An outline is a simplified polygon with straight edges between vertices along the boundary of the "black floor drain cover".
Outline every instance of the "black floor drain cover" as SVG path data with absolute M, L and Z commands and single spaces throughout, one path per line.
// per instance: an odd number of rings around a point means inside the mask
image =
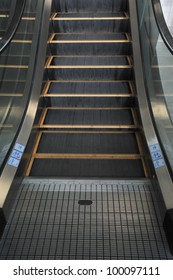
M 79 200 L 78 203 L 80 205 L 85 205 L 83 206 L 87 205 L 91 205 L 93 203 L 92 200 Z

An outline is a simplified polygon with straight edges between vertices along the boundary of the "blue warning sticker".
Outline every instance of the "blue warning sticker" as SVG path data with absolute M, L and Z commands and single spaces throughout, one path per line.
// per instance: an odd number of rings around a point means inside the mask
M 165 161 L 162 159 L 158 160 L 156 160 L 154 161 L 154 165 L 155 169 L 157 169 L 161 167 L 165 166 Z
M 12 166 L 17 168 L 18 167 L 24 151 L 25 148 L 26 147 L 18 143 L 16 143 L 14 148 L 12 152 L 8 161 L 8 165 Z
M 16 143 L 14 149 L 16 149 L 16 150 L 21 152 L 22 154 L 24 152 L 25 146 L 22 145 L 18 143 Z
M 12 157 L 10 157 L 8 161 L 8 165 L 12 166 L 17 168 L 19 166 L 20 160 L 16 159 Z
M 149 147 L 151 155 L 154 165 L 155 169 L 157 169 L 161 167 L 165 166 L 165 163 L 162 152 L 161 153 L 161 149 L 159 145 L 160 144 L 154 144 L 156 145 L 152 145 Z

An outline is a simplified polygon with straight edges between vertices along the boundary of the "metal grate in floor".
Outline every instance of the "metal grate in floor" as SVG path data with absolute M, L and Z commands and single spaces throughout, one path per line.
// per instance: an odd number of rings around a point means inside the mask
M 157 206 L 151 184 L 149 180 L 127 181 L 99 180 L 45 180 L 27 178 L 23 182 L 10 217 L 0 243 L 0 259 L 130 259 L 173 259 L 173 257 L 170 253 L 160 219 Z

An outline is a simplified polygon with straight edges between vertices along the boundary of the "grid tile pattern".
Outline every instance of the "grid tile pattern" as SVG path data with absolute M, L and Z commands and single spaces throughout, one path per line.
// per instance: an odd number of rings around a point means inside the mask
M 161 223 L 156 201 L 153 193 L 150 181 L 146 180 L 140 181 L 86 180 L 47 180 L 31 179 L 29 178 L 24 180 L 20 190 L 10 217 L 0 243 L 0 258 L 3 259 L 173 259 L 173 257 L 170 253 Z M 92 200 L 92 205 L 80 205 L 78 200 Z

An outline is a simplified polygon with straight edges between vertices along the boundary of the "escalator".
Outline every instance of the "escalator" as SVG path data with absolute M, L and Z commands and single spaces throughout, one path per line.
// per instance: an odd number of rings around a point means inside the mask
M 12 210 L 0 242 L 0 259 L 132 259 L 173 259 L 168 246 L 159 211 L 160 205 L 157 200 L 152 179 L 154 173 L 140 115 L 133 54 L 133 40 L 131 32 L 131 21 L 128 1 L 103 0 L 92 0 L 86 1 L 70 0 L 62 1 L 53 1 L 43 82 L 36 119 L 30 141 L 25 151 L 32 150 L 32 154 L 26 152 L 25 156 L 28 160 L 25 176 L 21 184 Z M 34 146 L 30 148 L 32 139 Z
M 146 153 L 142 139 L 142 127 L 138 118 L 137 99 L 134 78 L 132 51 L 130 31 L 130 23 L 127 11 L 127 5 L 126 0 L 123 4 L 112 1 L 113 5 L 103 3 L 90 1 L 92 2 L 87 4 L 76 2 L 71 6 L 64 7 L 58 6 L 51 18 L 52 33 L 50 34 L 48 47 L 51 53 L 46 62 L 46 70 L 49 79 L 42 92 L 42 97 L 45 101 L 45 108 L 40 119 L 39 135 L 26 176 L 80 177 L 135 178 L 148 177 L 146 165 Z

